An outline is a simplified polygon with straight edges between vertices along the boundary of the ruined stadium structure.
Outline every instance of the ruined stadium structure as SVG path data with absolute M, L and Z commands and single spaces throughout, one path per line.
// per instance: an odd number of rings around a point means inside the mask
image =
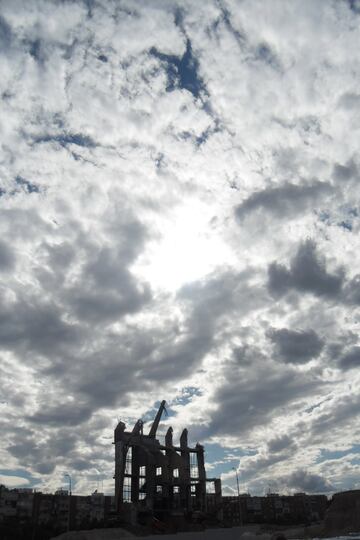
M 165 409 L 165 401 L 162 401 L 148 435 L 143 433 L 143 423 L 141 419 L 137 421 L 132 431 L 126 431 L 126 425 L 120 421 L 117 426 L 114 433 L 115 455 L 115 502 L 117 511 L 121 512 L 127 503 L 131 503 L 138 510 L 144 509 L 158 516 L 170 516 L 176 514 L 191 515 L 195 512 L 206 513 L 221 503 L 221 479 L 206 479 L 204 456 L 204 447 L 198 443 L 193 447 L 188 447 L 188 433 L 186 428 L 181 434 L 179 447 L 173 444 L 173 429 L 169 427 L 165 436 L 165 444 L 161 444 L 156 437 L 157 430 L 163 413 Z

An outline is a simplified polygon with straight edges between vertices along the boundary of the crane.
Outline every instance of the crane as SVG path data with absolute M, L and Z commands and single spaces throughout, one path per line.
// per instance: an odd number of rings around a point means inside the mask
M 161 403 L 158 411 L 155 418 L 148 435 L 151 438 L 155 438 L 156 436 L 157 429 L 159 425 L 160 421 L 163 411 L 167 412 L 165 406 L 166 402 L 164 399 Z

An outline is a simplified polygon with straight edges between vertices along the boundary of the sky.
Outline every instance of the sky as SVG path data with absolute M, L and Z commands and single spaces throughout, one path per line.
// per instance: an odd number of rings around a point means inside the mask
M 138 418 L 144 418 L 147 430 L 161 400 L 166 399 L 168 412 L 159 428 L 160 437 L 172 424 L 175 440 L 186 426 L 191 442 L 205 445 L 208 476 L 221 476 L 224 494 L 236 493 L 236 468 L 242 492 L 260 495 L 270 491 L 327 493 L 360 487 L 359 367 L 360 275 L 359 223 L 360 129 L 360 2 L 356 0 L 178 0 L 0 0 L 0 431 L 0 483 L 51 491 L 66 485 L 71 474 L 74 493 L 85 494 L 98 488 L 112 494 L 114 465 L 113 429 L 121 418 L 130 430 Z

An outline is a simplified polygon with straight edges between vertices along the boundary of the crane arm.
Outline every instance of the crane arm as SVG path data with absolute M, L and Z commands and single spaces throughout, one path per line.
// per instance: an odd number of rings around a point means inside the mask
M 158 426 L 159 425 L 162 414 L 165 409 L 166 400 L 163 400 L 160 405 L 159 409 L 157 413 L 153 423 L 149 432 L 149 437 L 154 438 L 156 437 L 156 434 Z

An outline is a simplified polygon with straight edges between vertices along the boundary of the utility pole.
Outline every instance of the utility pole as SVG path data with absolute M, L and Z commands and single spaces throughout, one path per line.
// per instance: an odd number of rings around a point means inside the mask
M 237 468 L 233 467 L 232 469 L 235 471 L 236 475 L 237 486 L 238 502 L 239 518 L 239 522 L 241 526 L 243 524 L 242 521 L 241 503 L 240 498 L 239 481 Z

